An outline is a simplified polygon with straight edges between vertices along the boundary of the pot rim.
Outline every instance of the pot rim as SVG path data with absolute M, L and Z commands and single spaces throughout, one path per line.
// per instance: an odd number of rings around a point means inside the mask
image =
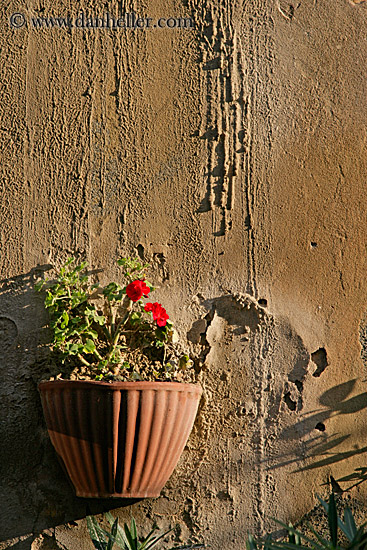
M 41 381 L 38 385 L 39 392 L 49 389 L 54 388 L 58 386 L 60 389 L 66 386 L 78 386 L 82 389 L 90 389 L 98 387 L 99 389 L 112 390 L 157 390 L 180 391 L 190 391 L 200 395 L 202 394 L 203 390 L 199 383 L 192 383 L 169 381 L 114 381 L 110 382 L 91 380 L 50 380 L 46 381 Z

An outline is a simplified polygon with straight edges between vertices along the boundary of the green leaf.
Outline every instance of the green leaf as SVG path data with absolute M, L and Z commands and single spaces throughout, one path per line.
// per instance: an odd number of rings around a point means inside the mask
M 344 513 L 344 520 L 345 524 L 344 529 L 342 529 L 344 533 L 351 543 L 357 533 L 357 529 L 353 515 L 349 507 L 346 507 Z
M 74 271 L 77 272 L 79 272 L 83 270 L 87 266 L 87 262 L 80 262 L 82 263 L 77 266 L 76 266 Z
M 102 326 L 106 323 L 106 318 L 105 316 L 96 314 L 94 318 L 95 322 Z
M 137 312 L 132 312 L 130 315 L 130 316 L 129 320 L 132 325 L 136 325 L 141 321 L 141 317 L 142 317 L 141 313 Z
M 122 534 L 123 530 L 120 525 L 119 526 L 117 522 L 116 527 L 116 532 L 114 535 L 116 542 L 119 546 L 121 548 L 124 550 L 128 550 L 128 548 L 126 545 L 124 538 Z M 112 527 L 113 527 L 116 521 L 110 512 L 105 512 L 105 516 L 108 520 L 111 526 Z
M 338 519 L 334 493 L 332 492 L 329 500 L 328 521 L 329 527 L 331 540 L 334 548 L 337 548 L 337 544 L 338 532 L 337 534 L 338 526 Z
M 271 550 L 271 546 L 272 540 L 270 535 L 267 535 L 264 542 L 264 550 Z
M 112 528 L 113 524 L 114 526 L 115 519 L 110 512 L 107 512 L 106 511 L 105 516 L 109 522 Z
M 120 301 L 123 297 L 124 293 L 122 287 L 118 284 L 114 282 L 110 282 L 109 284 L 104 287 L 102 292 L 105 297 L 110 301 Z
M 111 550 L 113 549 L 113 545 L 116 540 L 116 536 L 118 525 L 118 519 L 117 517 L 111 529 L 111 539 L 110 537 L 107 546 L 107 550 Z
M 266 546 L 267 550 L 310 550 L 310 548 L 314 549 L 319 548 L 317 544 L 313 541 L 310 538 L 310 545 L 294 544 L 284 541 L 286 542 L 279 542 L 268 539 L 266 542 Z
M 350 530 L 346 524 L 344 524 L 342 520 L 338 516 L 338 525 L 349 541 L 352 541 L 353 537 Z M 320 502 L 328 515 L 329 512 L 329 504 L 325 501 L 319 496 L 317 494 L 317 497 Z M 353 517 L 352 515 L 353 523 L 354 521 Z M 351 514 L 350 510 L 348 509 L 350 513 Z M 344 518 L 345 520 L 346 522 L 346 518 Z M 346 512 L 347 508 L 345 511 Z M 348 516 L 348 511 L 347 514 Z
M 183 355 L 179 360 L 179 368 L 183 370 L 185 370 L 193 364 L 193 362 L 189 357 L 188 355 Z
M 87 330 L 85 334 L 92 337 L 92 338 L 96 340 L 97 338 L 98 340 L 98 333 L 96 331 L 92 330 Z
M 307 525 L 309 529 L 315 536 L 321 545 L 321 548 L 330 548 L 330 542 L 319 534 L 308 522 Z M 314 547 L 320 547 L 320 545 L 316 545 L 318 544 L 310 539 L 312 542 Z M 308 539 L 302 534 L 301 533 L 302 538 L 306 540 Z
M 127 524 L 125 522 L 124 526 L 124 530 L 126 538 L 128 542 L 129 547 L 128 545 L 129 550 L 138 550 L 137 539 L 135 539 L 133 538 L 131 533 Z
M 44 280 L 42 280 L 35 283 L 35 290 L 39 292 L 43 289 L 43 285 L 44 286 L 46 281 Z
M 295 535 L 292 523 L 289 523 L 288 528 L 289 536 L 288 534 L 289 541 L 290 543 L 295 544 L 296 542 Z
M 71 344 L 71 345 L 69 348 L 67 343 L 66 350 L 67 352 L 72 355 L 76 355 L 79 353 L 81 346 L 77 344 Z
M 87 339 L 85 345 L 84 343 L 83 352 L 86 353 L 92 353 L 94 352 L 96 348 L 95 344 L 92 339 Z
M 168 533 L 169 533 L 174 529 L 171 529 L 160 535 L 154 538 L 148 537 L 143 542 L 141 548 L 140 546 L 140 550 L 149 550 L 158 544 L 159 541 L 166 537 Z
M 135 550 L 131 545 L 131 544 L 127 536 L 125 529 L 127 527 L 126 523 L 124 528 L 121 528 L 119 525 L 119 533 L 121 536 L 124 542 L 125 546 L 127 550 Z
M 309 537 L 294 529 L 294 533 L 304 540 L 312 545 L 315 550 L 325 550 L 325 548 L 329 548 L 329 542 L 321 537 L 314 531 L 312 527 L 308 525 L 309 529 L 316 535 L 318 539 L 321 538 L 323 544 L 317 544 L 317 542 Z M 294 545 L 290 543 L 284 543 L 284 548 L 287 548 L 289 550 L 297 550 L 298 545 Z M 276 519 L 272 518 L 277 524 L 288 530 L 288 525 Z M 273 544 L 272 543 L 272 548 L 275 548 Z
M 100 526 L 98 524 L 94 516 L 87 516 L 87 525 L 90 536 L 93 544 L 96 550 L 107 550 L 106 545 L 107 547 L 105 540 L 100 536 L 102 535 Z
M 249 532 L 248 537 L 248 538 L 246 542 L 246 546 L 247 550 L 257 550 L 257 544 L 255 540 L 251 534 Z
M 124 550 L 126 549 L 126 546 L 124 542 L 123 543 L 122 542 L 123 546 L 120 546 L 120 545 L 117 538 L 112 533 L 112 529 L 111 532 L 109 532 L 107 530 L 100 528 L 100 530 L 107 540 L 109 542 L 106 544 L 112 544 L 111 548 L 113 548 L 113 544 L 118 544 L 120 548 L 121 548 Z M 116 518 L 115 522 L 118 521 Z M 108 547 L 105 549 L 108 550 Z
M 136 545 L 138 544 L 137 541 L 137 531 L 135 519 L 132 516 L 131 521 L 131 535 L 134 541 L 136 541 Z
M 65 311 L 63 311 L 62 316 L 63 322 L 61 324 L 61 328 L 66 328 L 69 322 L 69 316 L 67 312 Z
M 151 291 L 154 291 L 155 289 L 154 285 L 145 279 L 144 281 L 147 286 L 148 286 Z

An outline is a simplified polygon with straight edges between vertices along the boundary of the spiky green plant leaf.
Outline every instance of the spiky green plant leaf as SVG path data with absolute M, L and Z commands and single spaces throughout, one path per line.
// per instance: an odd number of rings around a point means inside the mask
M 330 496 L 329 502 L 328 519 L 329 528 L 331 540 L 333 547 L 335 548 L 337 547 L 338 531 L 338 519 L 335 499 L 333 491 Z
M 246 546 L 247 550 L 258 550 L 256 541 L 253 536 L 249 533 L 248 536 L 246 543 Z
M 101 529 L 97 521 L 94 516 L 87 516 L 87 525 L 90 536 L 95 549 L 98 550 L 107 550 L 107 544 L 103 536 L 103 533 L 101 533 Z
M 148 536 L 143 542 L 141 548 L 138 550 L 149 550 L 157 545 L 159 541 L 166 537 L 173 529 L 171 529 L 156 537 L 151 536 L 151 537 Z
M 116 536 L 118 524 L 118 518 L 116 518 L 116 519 L 112 526 L 111 531 L 111 538 L 109 538 L 107 545 L 107 550 L 112 550 L 113 548 L 114 542 L 116 542 Z
M 353 515 L 349 507 L 346 507 L 344 513 L 344 522 L 345 528 L 344 532 L 350 542 L 353 540 L 357 533 L 357 529 Z

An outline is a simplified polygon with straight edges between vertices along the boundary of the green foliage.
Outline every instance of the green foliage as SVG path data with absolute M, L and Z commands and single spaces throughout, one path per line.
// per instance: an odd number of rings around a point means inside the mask
M 142 281 L 153 291 L 152 285 L 145 280 L 145 271 L 148 266 L 135 259 L 121 258 L 117 263 L 122 269 L 123 284 L 110 282 L 104 286 L 97 282 L 92 283 L 92 274 L 87 271 L 87 262 L 77 264 L 74 258 L 69 258 L 57 274 L 54 280 L 42 280 L 35 285 L 36 290 L 45 294 L 45 305 L 49 313 L 49 324 L 52 334 L 51 349 L 64 366 L 64 371 L 75 372 L 79 367 L 83 378 L 131 380 L 144 379 L 174 379 L 181 368 L 178 358 L 174 368 L 167 354 L 172 347 L 171 343 L 173 331 L 172 322 L 168 320 L 164 327 L 159 327 L 153 319 L 151 313 L 145 311 L 142 298 L 132 301 L 125 292 L 129 283 Z
M 144 274 L 144 270 L 149 267 L 149 264 L 143 264 L 136 259 L 126 258 L 122 258 L 117 261 L 118 265 L 124 268 L 126 276 L 130 282 L 138 278 L 138 279 L 142 278 Z M 145 281 L 148 286 L 153 290 L 155 289 L 146 281 Z
M 118 523 L 118 518 L 115 519 L 109 512 L 104 515 L 110 524 L 111 529 L 108 531 L 100 526 L 94 516 L 87 516 L 87 522 L 88 530 L 95 549 L 98 550 L 113 550 L 115 543 L 121 550 L 151 550 L 170 533 L 172 529 L 160 534 L 156 535 L 157 528 L 155 525 L 150 533 L 144 538 L 139 539 L 135 519 L 132 517 L 130 529 L 125 522 L 123 529 Z M 203 548 L 202 544 L 192 546 L 183 546 L 171 548 L 171 550 L 179 550 L 199 548 Z
M 350 508 L 346 507 L 344 511 L 344 521 L 338 517 L 334 493 L 331 493 L 328 504 L 318 496 L 318 498 L 328 516 L 329 539 L 326 539 L 321 535 L 310 525 L 307 526 L 315 538 L 312 538 L 295 529 L 291 524 L 287 525 L 276 520 L 276 522 L 288 531 L 288 541 L 274 541 L 268 536 L 261 540 L 255 540 L 249 533 L 246 545 L 247 550 L 326 550 L 366 550 L 367 546 L 367 533 L 365 530 L 366 523 L 357 528 L 353 515 Z M 339 529 L 344 534 L 347 544 L 343 546 L 338 545 L 338 539 Z

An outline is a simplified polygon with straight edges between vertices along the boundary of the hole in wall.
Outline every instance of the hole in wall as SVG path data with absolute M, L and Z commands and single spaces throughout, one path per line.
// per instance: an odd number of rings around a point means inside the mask
M 292 400 L 290 392 L 287 392 L 284 396 L 284 400 L 289 410 L 294 411 L 296 410 L 296 402 L 293 400 Z
M 142 244 L 138 244 L 136 247 L 137 253 L 140 259 L 144 261 L 144 246 Z
M 207 328 L 207 323 L 205 319 L 199 319 L 194 322 L 191 328 L 187 334 L 187 338 L 193 343 L 196 344 L 200 343 L 201 340 L 204 335 L 204 340 L 205 338 L 205 334 L 204 334 Z
M 317 243 L 313 241 L 311 241 L 310 245 L 312 249 L 313 249 L 317 247 Z
M 267 300 L 264 298 L 262 298 L 258 300 L 258 305 L 262 307 L 266 307 L 267 305 Z
M 241 417 L 246 415 L 246 408 L 245 406 L 241 406 L 237 409 L 237 413 L 236 413 L 238 417 Z
M 313 374 L 314 377 L 320 377 L 328 365 L 327 354 L 325 348 L 319 348 L 319 349 L 311 354 L 311 358 L 314 363 L 315 363 L 317 367 L 314 373 Z
M 303 385 L 302 381 L 298 380 L 294 380 L 296 381 L 294 382 L 299 392 L 302 392 L 303 390 Z
M 326 429 L 325 424 L 324 424 L 320 422 L 316 424 L 315 429 L 319 431 L 324 432 Z

